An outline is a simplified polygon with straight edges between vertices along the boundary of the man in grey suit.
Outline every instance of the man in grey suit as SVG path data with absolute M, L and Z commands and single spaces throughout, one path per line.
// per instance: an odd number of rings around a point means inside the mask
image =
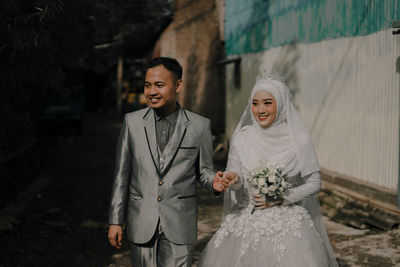
M 176 96 L 182 89 L 182 69 L 176 59 L 162 57 L 151 60 L 147 67 L 144 91 L 149 108 L 126 114 L 119 138 L 116 153 L 116 169 L 112 192 L 109 217 L 109 241 L 115 248 L 120 248 L 122 243 L 122 224 L 126 220 L 127 230 L 127 237 L 131 244 L 132 266 L 191 266 L 193 245 L 197 237 L 197 223 L 196 180 L 211 192 L 217 195 L 228 187 L 236 178 L 233 173 L 214 172 L 213 168 L 212 149 L 212 138 L 209 120 L 182 108 L 176 101 Z

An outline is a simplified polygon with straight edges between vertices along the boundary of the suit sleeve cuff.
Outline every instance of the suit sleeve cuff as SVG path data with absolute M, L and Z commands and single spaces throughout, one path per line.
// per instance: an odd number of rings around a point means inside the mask
M 220 192 L 216 190 L 212 187 L 212 191 L 215 196 L 218 197 L 221 195 L 221 192 Z

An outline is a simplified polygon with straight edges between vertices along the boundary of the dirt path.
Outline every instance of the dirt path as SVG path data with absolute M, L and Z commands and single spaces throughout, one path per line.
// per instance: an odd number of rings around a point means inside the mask
M 98 115 L 87 115 L 85 119 L 84 134 L 80 136 L 68 135 L 49 136 L 42 139 L 38 145 L 44 166 L 42 175 L 48 176 L 50 180 L 43 190 L 33 196 L 33 200 L 29 202 L 14 224 L 12 230 L 0 232 L 1 253 L 0 258 L 0 266 L 106 266 L 112 262 L 111 255 L 116 252 L 108 245 L 106 237 L 107 213 L 112 179 L 115 144 L 119 129 L 117 123 L 119 119 L 105 117 Z
M 0 266 L 130 266 L 128 245 L 125 241 L 121 252 L 110 247 L 106 235 L 108 209 L 114 165 L 114 152 L 121 119 L 91 114 L 85 117 L 84 135 L 80 136 L 68 135 L 49 136 L 42 139 L 38 145 L 44 166 L 42 175 L 48 177 L 47 184 L 32 196 L 29 201 L 23 204 L 23 208 L 9 231 L 0 231 Z M 327 226 L 340 266 L 400 266 L 400 229 L 384 232 L 365 230 L 358 230 L 327 220 Z M 194 256 L 194 266 L 207 242 L 219 226 L 222 207 L 222 199 L 217 199 L 203 189 L 199 188 L 199 231 Z M 16 207 L 21 207 L 20 203 L 16 203 Z

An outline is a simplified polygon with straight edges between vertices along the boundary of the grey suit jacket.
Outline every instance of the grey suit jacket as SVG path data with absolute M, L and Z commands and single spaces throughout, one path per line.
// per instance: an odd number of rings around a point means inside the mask
M 126 219 L 128 239 L 135 243 L 146 243 L 151 239 L 156 230 L 158 221 L 160 219 L 164 234 L 174 244 L 193 244 L 197 237 L 197 213 L 196 190 L 195 184 L 196 180 L 211 191 L 214 174 L 212 156 L 212 138 L 209 120 L 186 110 L 180 109 L 174 133 L 164 151 L 165 161 L 163 168 L 159 168 L 159 158 L 156 139 L 154 111 L 149 108 L 126 114 L 120 134 L 116 151 L 116 169 L 112 192 L 109 216 L 109 224 L 122 224 Z

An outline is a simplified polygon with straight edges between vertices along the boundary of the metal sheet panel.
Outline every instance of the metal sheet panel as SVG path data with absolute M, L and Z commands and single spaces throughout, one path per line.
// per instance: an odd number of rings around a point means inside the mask
M 385 30 L 365 36 L 333 39 L 314 43 L 303 43 L 272 48 L 264 52 L 252 53 L 242 55 L 241 76 L 241 85 L 239 90 L 234 86 L 231 66 L 226 69 L 227 85 L 227 133 L 231 134 L 247 101 L 248 96 L 257 74 L 264 72 L 281 74 L 292 87 L 300 117 L 311 134 L 322 167 L 378 185 L 393 189 L 397 189 L 399 161 L 399 75 L 395 69 L 396 58 L 400 56 L 399 37 L 393 36 L 390 30 Z
M 400 5 L 398 0 L 380 0 L 374 1 L 366 0 L 249 0 L 226 0 L 226 19 L 225 28 L 226 50 L 227 55 L 239 54 L 262 51 L 270 48 L 289 44 L 294 40 L 300 43 L 318 42 L 327 39 L 368 35 L 391 27 L 390 22 L 400 18 Z

